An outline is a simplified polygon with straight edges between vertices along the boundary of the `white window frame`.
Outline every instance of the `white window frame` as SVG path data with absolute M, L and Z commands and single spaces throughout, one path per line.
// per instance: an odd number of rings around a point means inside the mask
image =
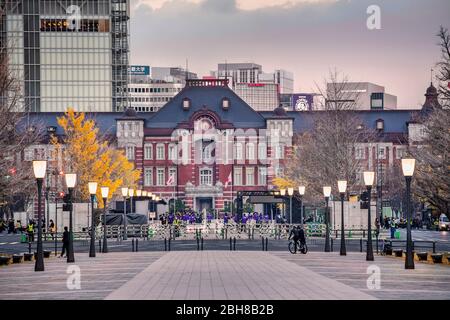
M 144 145 L 144 160 L 152 160 L 153 158 L 153 144 L 149 143 L 145 144 Z M 147 151 L 150 150 L 149 152 Z
M 242 172 L 242 167 L 236 167 L 234 168 L 233 179 L 233 184 L 236 186 L 241 186 L 243 185 Z
M 235 160 L 243 160 L 243 148 L 242 143 L 236 141 L 234 151 L 234 156 Z
M 144 168 L 144 185 L 147 186 L 153 186 L 153 167 L 148 167 Z
M 258 159 L 261 160 L 265 160 L 267 157 L 267 147 L 266 143 L 259 143 L 258 146 Z
M 247 167 L 246 166 L 245 171 L 246 177 L 245 175 L 246 180 L 245 182 L 247 186 L 250 186 L 255 185 L 255 179 L 254 174 L 255 172 L 254 167 Z
M 250 142 L 246 144 L 246 159 L 249 160 L 255 160 L 255 144 L 251 142 Z
M 157 167 L 156 170 L 156 185 L 159 186 L 165 186 L 166 182 L 165 177 L 165 168 L 163 167 Z M 160 175 L 161 171 L 162 173 L 162 178 Z
M 386 159 L 386 147 L 378 147 L 377 150 L 377 159 L 381 159 L 382 160 Z M 382 152 L 382 156 L 381 154 Z
M 262 186 L 267 184 L 267 167 L 258 167 L 258 185 Z
M 200 185 L 205 186 L 212 186 L 213 184 L 213 170 L 210 168 L 201 168 L 199 171 L 199 181 Z
M 125 148 L 126 156 L 128 160 L 135 160 L 135 146 L 133 145 L 127 145 Z
M 284 157 L 284 145 L 280 143 L 278 143 L 277 145 L 276 143 L 275 150 L 275 159 L 283 159 Z
M 355 159 L 365 159 L 365 148 L 361 146 L 357 146 L 355 149 Z
M 165 144 L 163 143 L 158 143 L 156 146 L 156 160 L 165 160 Z M 160 152 L 162 148 L 162 155 Z
M 170 167 L 168 172 L 169 176 L 168 175 L 169 179 L 172 175 L 174 179 L 173 185 L 177 185 L 177 168 L 173 167 Z
M 177 145 L 175 144 L 169 144 L 168 147 L 168 160 L 177 160 Z

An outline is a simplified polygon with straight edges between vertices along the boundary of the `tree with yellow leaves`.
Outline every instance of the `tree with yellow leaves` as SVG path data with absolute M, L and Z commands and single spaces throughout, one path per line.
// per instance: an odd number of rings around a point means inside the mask
M 109 195 L 108 199 L 111 199 L 118 189 L 123 185 L 135 188 L 141 171 L 134 169 L 134 164 L 128 161 L 124 154 L 123 150 L 116 149 L 106 141 L 102 141 L 99 136 L 99 130 L 96 126 L 94 120 L 86 118 L 84 113 L 77 113 L 70 107 L 62 117 L 58 117 L 58 123 L 64 131 L 65 135 L 61 144 L 56 137 L 52 138 L 52 143 L 56 149 L 62 150 L 63 157 L 63 168 L 65 168 L 65 172 L 73 172 L 77 174 L 77 184 L 74 190 L 74 196 L 76 200 L 89 201 L 88 182 L 93 181 L 98 182 L 97 197 L 100 209 L 103 207 L 103 201 L 101 195 L 100 186 L 109 186 Z

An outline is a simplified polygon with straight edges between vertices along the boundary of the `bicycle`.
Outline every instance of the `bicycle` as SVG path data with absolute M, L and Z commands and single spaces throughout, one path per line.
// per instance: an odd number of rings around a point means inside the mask
M 297 250 L 301 252 L 302 254 L 306 254 L 308 252 L 308 248 L 306 244 L 307 243 L 301 244 L 299 240 L 297 243 L 297 248 L 294 247 L 295 242 L 292 239 L 289 243 L 288 247 L 291 254 L 295 254 L 297 251 Z

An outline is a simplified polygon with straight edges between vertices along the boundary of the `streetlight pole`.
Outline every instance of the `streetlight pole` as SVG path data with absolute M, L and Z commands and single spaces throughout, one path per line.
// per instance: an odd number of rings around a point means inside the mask
M 290 198 L 290 219 L 291 229 L 292 227 L 292 197 L 294 193 L 294 188 L 290 188 L 292 187 L 288 188 L 288 194 Z
M 35 271 L 44 271 L 44 262 L 42 240 L 42 219 L 41 214 L 42 216 L 41 207 L 41 198 L 43 179 L 45 175 L 46 171 L 47 161 L 33 161 L 33 169 L 37 184 L 38 194 L 38 230 L 37 251 L 37 255 L 35 265 Z
M 128 187 L 122 187 L 121 192 L 122 190 L 122 194 L 124 201 L 124 213 L 123 230 L 124 228 L 123 235 L 123 240 L 127 240 L 127 223 L 126 206 L 126 201 L 128 193 Z
M 70 209 L 69 214 L 69 244 L 67 256 L 67 263 L 71 263 L 75 262 L 73 246 L 73 190 L 75 186 L 76 182 L 77 175 L 74 173 L 67 173 L 65 176 L 66 184 L 68 188 L 69 194 Z
M 94 207 L 94 201 L 97 190 L 98 183 L 96 182 L 89 182 L 88 185 L 90 195 L 91 205 L 91 219 L 90 250 L 89 257 L 96 257 L 95 244 L 95 228 Z
M 407 159 L 402 159 L 402 170 L 405 177 L 406 183 L 406 199 L 407 221 L 407 235 L 406 250 L 405 269 L 415 269 L 414 262 L 414 258 L 412 250 L 412 246 L 411 223 L 411 189 L 411 182 L 414 171 L 415 163 L 415 159 L 411 158 Z
M 345 180 L 339 180 L 338 183 L 338 188 L 340 193 L 341 211 L 341 236 L 340 251 L 340 255 L 342 256 L 346 255 L 345 235 L 344 220 L 344 200 L 345 194 L 347 187 L 347 181 Z
M 130 188 L 128 190 L 128 195 L 130 198 L 130 213 L 133 213 L 133 203 L 134 189 Z
M 325 186 L 327 187 L 323 187 L 323 192 L 325 199 L 326 204 L 325 213 L 326 234 L 325 237 L 325 246 L 324 251 L 326 252 L 330 252 L 330 242 L 329 225 L 328 208 L 328 204 L 329 198 L 331 194 L 331 187 L 329 186 Z
M 371 194 L 372 186 L 374 181 L 374 177 L 375 173 L 372 171 L 366 171 L 363 173 L 364 177 L 364 181 L 367 189 L 368 197 L 368 237 L 367 242 L 366 257 L 366 261 L 374 261 L 373 250 L 372 242 L 371 219 Z
M 282 205 L 283 219 L 286 219 L 285 210 L 285 201 L 286 189 L 280 189 L 280 194 L 282 197 L 283 201 Z
M 102 253 L 108 253 L 107 242 L 107 231 L 106 218 L 107 204 L 107 200 L 109 192 L 109 187 L 101 187 L 101 192 L 103 200 L 104 206 L 104 216 L 103 227 L 104 225 L 103 232 L 103 242 Z
M 300 217 L 302 226 L 302 228 L 304 223 L 303 214 L 303 203 L 302 198 L 303 200 L 303 196 L 305 193 L 305 186 L 299 186 L 298 189 L 300 197 Z

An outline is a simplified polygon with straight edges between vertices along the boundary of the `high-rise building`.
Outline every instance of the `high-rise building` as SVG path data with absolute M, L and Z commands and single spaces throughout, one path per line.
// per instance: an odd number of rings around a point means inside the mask
M 278 84 L 279 88 L 280 94 L 289 94 L 293 93 L 294 87 L 294 78 L 293 73 L 285 70 L 279 69 L 272 73 L 261 73 L 259 76 L 259 83 L 273 83 Z
M 128 104 L 127 94 L 129 55 L 129 21 L 130 5 L 129 0 L 59 0 L 5 0 L 0 2 L 3 7 L 4 15 L 1 25 L 4 40 L 3 45 L 7 45 L 10 69 L 21 84 L 21 94 L 23 98 L 20 104 L 20 109 L 38 112 L 48 112 L 63 111 L 70 106 L 79 111 L 98 111 L 103 112 L 123 110 Z
M 272 111 L 279 106 L 279 88 L 278 84 L 270 83 L 237 83 L 234 90 L 238 96 L 246 102 L 252 108 L 257 111 Z
M 258 64 L 252 63 L 222 63 L 218 65 L 218 70 L 211 74 L 216 77 L 221 79 L 227 77 L 229 78 L 231 87 L 234 89 L 237 83 L 259 83 L 259 76 L 262 72 L 262 66 Z
M 163 106 L 170 101 L 182 90 L 186 82 L 186 78 L 193 79 L 197 79 L 197 74 L 190 72 L 186 72 L 184 69 L 176 67 L 161 67 L 139 66 L 130 66 L 130 83 L 128 87 L 130 106 L 138 112 L 156 112 Z
M 397 109 L 397 97 L 393 95 L 385 93 L 385 87 L 368 82 L 347 82 L 345 83 L 327 83 L 327 103 L 341 102 L 342 103 L 353 104 L 355 109 L 364 110 L 382 110 Z

